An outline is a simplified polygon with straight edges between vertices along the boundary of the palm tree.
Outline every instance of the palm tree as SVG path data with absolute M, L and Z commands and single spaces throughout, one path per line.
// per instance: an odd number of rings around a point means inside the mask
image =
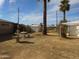
M 43 16 L 43 34 L 46 35 L 47 35 L 47 4 L 47 0 L 43 0 L 43 5 L 44 5 L 43 9 L 44 7 Z M 49 0 L 48 0 L 49 3 L 51 1 Z M 41 0 L 37 0 L 39 1 Z
M 70 7 L 69 0 L 62 0 L 60 6 L 60 11 L 64 12 L 63 13 L 63 21 L 67 21 L 66 18 L 66 11 L 69 11 L 70 9 Z
M 66 11 L 69 11 L 70 9 L 70 7 L 69 0 L 62 0 L 61 3 L 60 7 L 60 11 L 64 12 L 63 13 L 63 21 L 62 19 L 61 23 L 66 22 L 67 22 L 66 15 Z M 67 26 L 63 25 L 62 26 L 61 33 L 62 37 L 66 37 Z

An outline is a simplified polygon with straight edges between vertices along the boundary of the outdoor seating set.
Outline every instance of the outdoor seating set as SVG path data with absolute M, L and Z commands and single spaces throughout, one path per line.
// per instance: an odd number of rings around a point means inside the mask
M 16 38 L 19 37 L 19 39 L 22 38 L 23 38 L 23 39 L 32 37 L 32 35 L 31 34 L 24 31 L 23 32 L 17 33 L 15 33 L 15 36 Z

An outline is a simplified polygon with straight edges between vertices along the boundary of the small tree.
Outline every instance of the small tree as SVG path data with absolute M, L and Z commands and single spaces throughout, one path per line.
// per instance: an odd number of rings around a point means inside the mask
M 35 31 L 30 27 L 32 26 L 27 25 L 25 31 L 28 33 L 33 33 Z
M 28 35 L 28 38 L 30 38 L 30 33 L 33 33 L 35 31 L 30 27 L 32 26 L 27 25 L 26 28 L 25 32 L 26 31 Z

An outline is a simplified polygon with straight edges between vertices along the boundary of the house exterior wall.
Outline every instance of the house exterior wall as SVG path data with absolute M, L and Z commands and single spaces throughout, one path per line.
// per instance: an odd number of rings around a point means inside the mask
M 0 34 L 12 33 L 13 27 L 14 27 L 12 23 L 7 22 L 3 21 L 0 21 Z
M 77 33 L 78 38 L 79 36 L 79 26 L 76 27 L 77 31 L 76 30 Z
M 79 37 L 79 26 L 68 26 L 68 28 L 67 33 L 70 35 L 68 36 Z
M 32 27 L 32 29 L 36 32 L 40 31 L 39 30 L 38 27 Z
M 30 27 L 36 32 L 40 32 L 39 31 L 40 26 L 35 24 Z

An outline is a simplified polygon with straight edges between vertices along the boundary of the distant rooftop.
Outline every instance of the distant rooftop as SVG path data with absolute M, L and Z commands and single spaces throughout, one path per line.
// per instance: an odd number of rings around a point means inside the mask
M 79 25 L 79 20 L 77 21 L 73 21 L 65 23 L 63 23 L 61 24 L 68 25 Z

